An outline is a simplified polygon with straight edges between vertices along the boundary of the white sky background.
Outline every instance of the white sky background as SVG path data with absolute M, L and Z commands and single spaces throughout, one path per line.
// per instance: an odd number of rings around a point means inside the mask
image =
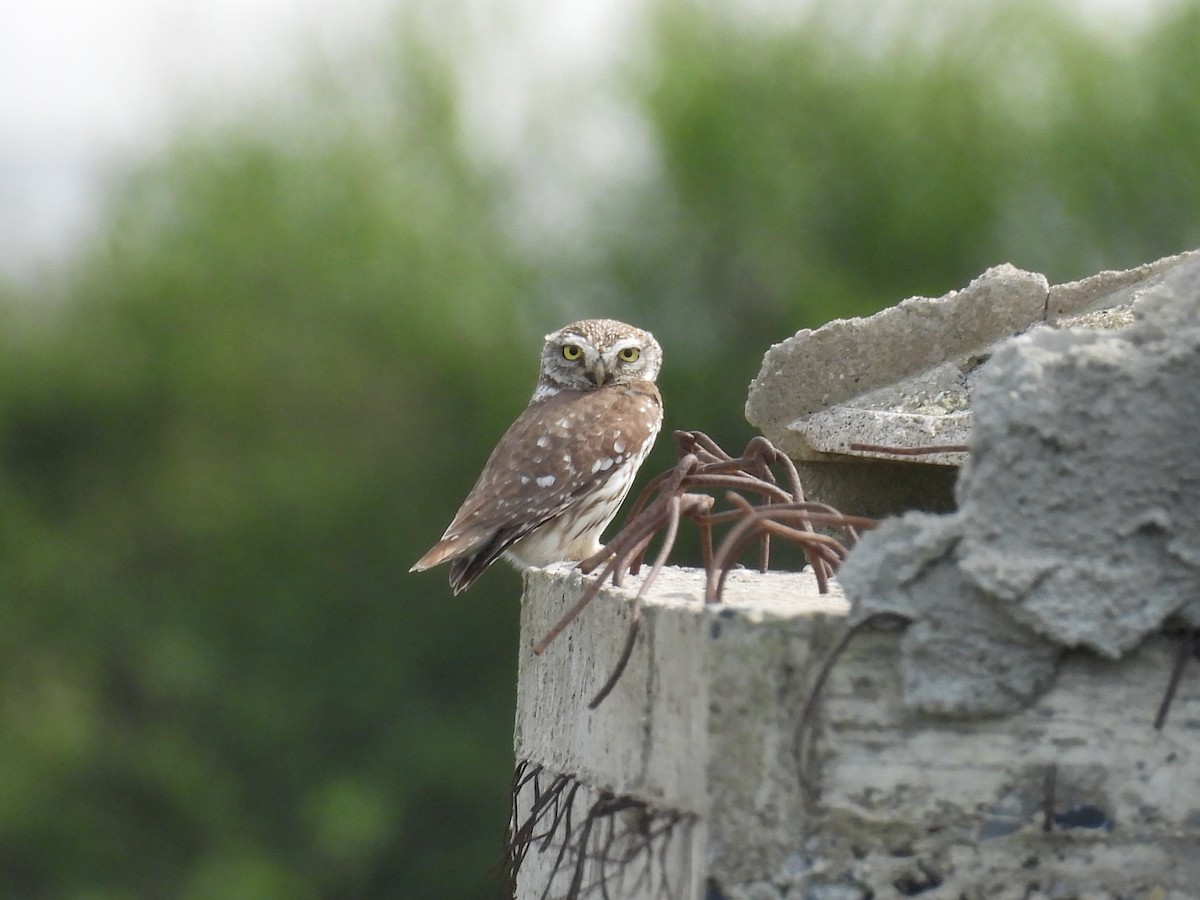
M 94 212 L 111 166 L 153 151 L 190 103 L 210 105 L 224 97 L 267 94 L 287 79 L 311 43 L 347 44 L 378 16 L 384 0 L 360 0 L 350 5 L 316 0 L 49 0 L 33 3 L 5 0 L 0 7 L 0 275 L 28 276 L 39 263 L 51 263 L 67 252 Z
M 392 4 L 389 0 L 134 0 L 44 0 L 26 3 L 5 0 L 0 8 L 0 277 L 30 278 L 67 256 L 94 217 L 107 175 L 115 165 L 152 153 L 188 109 L 238 106 L 238 98 L 260 98 L 282 89 L 317 48 L 334 58 L 366 40 Z M 594 83 L 635 20 L 639 0 L 477 0 L 470 5 L 499 26 L 495 46 L 480 61 L 498 142 L 516 141 L 539 91 L 561 92 Z M 595 171 L 614 164 L 621 152 L 613 135 L 625 112 L 602 103 L 581 109 L 568 124 L 580 165 Z M 1137 0 L 1071 0 L 1086 16 L 1110 27 L 1127 28 L 1160 4 Z M 798 5 L 796 0 L 742 0 L 749 11 L 770 16 Z
M 335 60 L 369 43 L 397 0 L 146 0 L 45 0 L 39 3 L 0 0 L 0 278 L 35 279 L 67 256 L 93 222 L 109 176 L 122 164 L 153 153 L 185 117 L 237 110 L 239 101 L 276 95 L 304 70 L 316 50 Z M 477 82 L 487 93 L 487 117 L 499 146 L 515 146 L 539 85 L 554 91 L 602 70 L 639 0 L 454 0 L 475 12 L 472 25 L 494 28 L 496 41 L 478 61 Z

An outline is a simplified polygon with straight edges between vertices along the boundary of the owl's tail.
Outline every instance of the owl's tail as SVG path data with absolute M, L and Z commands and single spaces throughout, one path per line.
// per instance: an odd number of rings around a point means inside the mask
M 447 561 L 451 561 L 450 583 L 454 593 L 458 594 L 469 586 L 517 540 L 525 534 L 528 529 L 508 528 L 482 534 L 457 533 L 446 536 L 436 544 L 410 568 L 410 572 L 423 571 Z

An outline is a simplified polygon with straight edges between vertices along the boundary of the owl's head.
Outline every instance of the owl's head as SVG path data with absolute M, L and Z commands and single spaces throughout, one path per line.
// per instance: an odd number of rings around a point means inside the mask
M 558 389 L 579 390 L 593 390 L 606 385 L 655 380 L 661 367 L 662 355 L 660 346 L 650 333 L 618 321 L 606 319 L 589 319 L 573 323 L 546 336 L 542 354 L 538 391 Z

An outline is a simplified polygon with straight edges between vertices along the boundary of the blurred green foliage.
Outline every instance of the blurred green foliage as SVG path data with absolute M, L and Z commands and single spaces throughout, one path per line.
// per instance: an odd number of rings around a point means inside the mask
M 650 125 L 659 164 L 595 213 L 586 254 L 548 243 L 534 251 L 509 222 L 514 178 L 470 141 L 453 50 L 424 39 L 412 18 L 386 49 L 338 72 L 318 69 L 298 97 L 228 123 L 195 128 L 120 184 L 100 237 L 59 286 L 5 292 L 0 329 L 0 896 L 26 898 L 469 898 L 487 895 L 506 820 L 519 581 L 511 572 L 492 572 L 465 598 L 451 599 L 442 579 L 406 569 L 439 534 L 496 438 L 529 395 L 540 334 L 564 323 L 549 311 L 623 317 L 656 331 L 666 350 L 667 428 L 702 428 L 733 449 L 750 435 L 740 415 L 747 384 L 768 344 L 835 316 L 863 314 L 914 293 L 938 295 L 1005 259 L 1063 280 L 1200 245 L 1200 5 L 1178 5 L 1145 32 L 1117 41 L 1086 30 L 1055 7 L 1025 2 L 959 16 L 909 2 L 882 28 L 865 2 L 812 13 L 793 28 L 750 22 L 720 4 L 654 3 L 646 54 L 616 73 Z M 607 285 L 603 309 L 549 294 L 572 280 Z M 673 451 L 664 440 L 647 469 L 667 466 Z

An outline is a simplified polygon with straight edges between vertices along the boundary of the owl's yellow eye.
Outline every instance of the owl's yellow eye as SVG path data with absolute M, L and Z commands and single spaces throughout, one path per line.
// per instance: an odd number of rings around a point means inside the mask
M 583 350 L 579 346 L 572 344 L 567 344 L 562 349 L 563 358 L 569 361 L 574 361 L 580 359 L 583 355 Z
M 618 355 L 621 360 L 625 362 L 635 362 L 640 356 L 640 350 L 635 347 L 630 347 L 621 350 Z

